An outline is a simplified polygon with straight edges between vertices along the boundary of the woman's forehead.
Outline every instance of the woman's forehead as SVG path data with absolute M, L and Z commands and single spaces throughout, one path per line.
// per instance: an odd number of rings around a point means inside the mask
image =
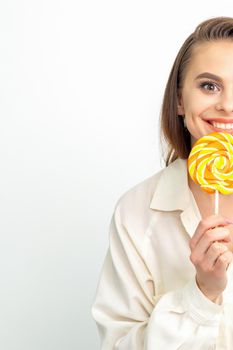
M 222 76 L 223 78 L 229 75 L 233 74 L 233 41 L 227 40 L 220 40 L 214 41 L 201 43 L 197 45 L 193 48 L 189 63 L 186 72 L 185 76 L 200 74 L 204 72 L 209 72 L 216 75 Z
M 216 59 L 222 58 L 226 58 L 226 54 L 233 55 L 233 40 L 216 40 L 214 41 L 206 42 L 195 44 L 192 50 L 191 59 L 192 60 L 202 60 L 208 58 L 211 60 L 211 58 Z

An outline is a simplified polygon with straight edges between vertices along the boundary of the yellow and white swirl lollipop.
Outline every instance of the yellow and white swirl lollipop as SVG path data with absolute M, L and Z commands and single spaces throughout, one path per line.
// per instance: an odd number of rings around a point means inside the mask
M 209 193 L 215 193 L 215 213 L 218 214 L 218 193 L 227 194 L 233 193 L 233 137 L 231 134 L 223 132 L 214 132 L 197 140 L 190 153 L 188 160 L 188 168 L 190 176 L 194 182 L 200 185 L 202 190 Z

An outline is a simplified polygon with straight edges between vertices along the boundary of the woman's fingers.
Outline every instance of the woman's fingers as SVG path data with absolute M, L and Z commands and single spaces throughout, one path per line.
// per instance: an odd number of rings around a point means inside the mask
M 213 271 L 215 267 L 215 265 L 221 255 L 222 255 L 229 250 L 227 248 L 224 244 L 217 242 L 213 242 L 207 251 L 205 255 L 203 260 L 201 261 L 202 269 L 202 270 L 206 272 Z
M 190 241 L 190 247 L 192 251 L 198 243 L 201 238 L 206 231 L 213 229 L 220 226 L 224 226 L 228 225 L 232 223 L 230 220 L 219 215 L 212 215 L 203 220 L 200 221 L 199 225 L 198 225 L 194 235 Z M 229 240 L 231 238 L 228 238 L 228 242 Z
M 232 252 L 230 252 L 227 248 L 227 251 L 220 255 L 217 260 L 215 264 L 215 272 L 216 276 L 221 276 L 223 272 L 225 272 L 227 269 L 229 265 L 232 261 L 233 260 L 233 256 Z
M 215 241 L 228 242 L 230 239 L 230 232 L 227 228 L 221 227 L 215 227 L 217 228 L 207 230 L 202 236 L 202 240 L 201 238 L 197 243 L 195 247 L 192 251 L 191 256 L 194 261 L 202 261 L 204 257 L 204 256 L 208 250 Z

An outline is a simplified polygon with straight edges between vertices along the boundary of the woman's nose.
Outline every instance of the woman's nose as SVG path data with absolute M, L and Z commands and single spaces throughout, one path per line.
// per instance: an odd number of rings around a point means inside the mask
M 223 94 L 216 105 L 216 110 L 220 111 L 224 111 L 228 114 L 233 113 L 233 91 Z

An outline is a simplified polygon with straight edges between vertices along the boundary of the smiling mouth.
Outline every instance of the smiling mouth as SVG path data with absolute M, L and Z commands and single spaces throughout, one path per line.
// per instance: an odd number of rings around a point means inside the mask
M 211 120 L 207 121 L 210 125 L 216 129 L 219 129 L 227 131 L 233 131 L 233 123 L 221 123 L 213 121 L 209 121 Z

